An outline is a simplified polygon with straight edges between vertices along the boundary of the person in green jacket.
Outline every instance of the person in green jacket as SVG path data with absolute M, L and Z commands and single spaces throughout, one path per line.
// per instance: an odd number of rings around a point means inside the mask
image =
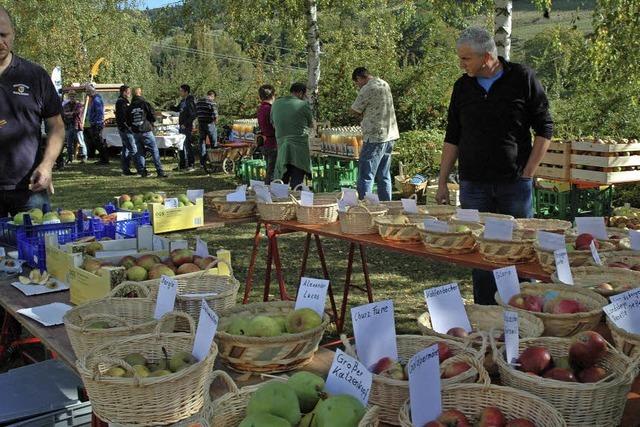
M 293 188 L 302 183 L 306 175 L 311 176 L 311 164 L 309 148 L 309 130 L 312 126 L 312 113 L 309 105 L 305 98 L 307 89 L 304 83 L 294 83 L 290 89 L 290 95 L 278 98 L 273 104 L 271 110 L 271 121 L 275 129 L 278 151 L 273 178 L 282 180 Z

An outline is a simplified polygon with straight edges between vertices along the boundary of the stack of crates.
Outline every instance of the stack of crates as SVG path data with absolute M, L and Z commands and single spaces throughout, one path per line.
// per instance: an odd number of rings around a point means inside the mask
M 553 218 L 573 221 L 575 217 L 586 216 L 610 216 L 614 193 L 614 186 L 603 186 L 587 187 L 560 181 L 539 180 L 534 189 L 534 209 L 538 218 Z
M 357 180 L 358 168 L 358 164 L 357 160 L 350 160 L 342 159 L 330 156 L 321 156 L 313 158 L 317 162 L 313 167 L 313 190 L 316 192 L 329 192 L 338 191 L 343 187 L 355 187 Z
M 236 175 L 239 180 L 244 184 L 249 184 L 251 180 L 264 180 L 266 173 L 266 161 L 262 159 L 244 159 L 240 161 L 240 163 L 236 169 Z

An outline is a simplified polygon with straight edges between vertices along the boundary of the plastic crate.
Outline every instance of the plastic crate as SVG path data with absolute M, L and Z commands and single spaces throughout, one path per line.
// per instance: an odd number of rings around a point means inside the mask
M 356 160 L 347 160 L 329 156 L 320 156 L 314 158 L 316 163 L 312 170 L 313 189 L 317 192 L 329 192 L 338 191 L 343 187 L 355 187 L 357 180 L 358 168 L 358 164 Z
M 266 161 L 262 159 L 244 159 L 240 161 L 240 164 L 236 168 L 236 176 L 245 184 L 249 184 L 251 180 L 263 180 L 266 174 Z
M 60 410 L 32 418 L 8 425 L 7 427 L 87 427 L 91 426 L 92 416 L 92 408 L 91 404 L 88 400 L 87 402 L 81 402 L 77 404 L 69 406 Z
M 40 235 L 47 233 L 60 231 L 67 232 L 77 232 L 80 223 L 78 219 L 76 222 L 49 224 L 32 224 L 29 215 L 25 215 L 25 224 L 21 225 L 16 225 L 9 222 L 13 219 L 10 217 L 6 218 L 2 218 L 2 225 L 0 227 L 2 230 L 2 237 L 5 242 L 11 245 L 15 245 L 17 242 L 17 235 L 18 231 L 29 237 Z
M 119 238 L 133 238 L 137 237 L 137 228 L 141 225 L 151 225 L 151 215 L 149 211 L 145 211 L 143 212 L 132 212 L 131 218 L 107 223 L 103 223 L 103 236 L 114 239 Z M 104 207 L 108 214 L 110 214 L 117 211 L 117 207 L 111 203 L 104 206 Z
M 557 191 L 556 189 L 535 187 L 534 192 L 534 209 L 538 218 L 553 218 L 573 221 L 575 217 L 584 216 L 610 216 L 614 191 L 612 186 L 605 188 L 582 188 L 572 184 L 570 190 L 564 191 Z

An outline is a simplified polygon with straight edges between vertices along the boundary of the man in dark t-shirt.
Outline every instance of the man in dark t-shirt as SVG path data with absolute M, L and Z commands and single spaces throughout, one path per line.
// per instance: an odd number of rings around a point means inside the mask
M 14 54 L 12 50 L 15 34 L 14 28 L 7 10 L 0 6 L 0 218 L 48 203 L 48 193 L 52 193 L 52 168 L 62 149 L 65 131 L 61 115 L 62 105 L 59 97 L 48 73 L 41 67 Z M 45 146 L 41 148 L 41 123 L 46 120 L 48 138 Z

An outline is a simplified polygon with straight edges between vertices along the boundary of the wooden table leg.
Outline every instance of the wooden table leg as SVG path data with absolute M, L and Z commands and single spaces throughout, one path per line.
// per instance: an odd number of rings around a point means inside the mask
M 262 224 L 259 221 L 257 224 L 256 231 L 254 237 L 254 242 L 246 279 L 245 286 L 245 290 L 243 300 L 243 304 L 246 304 L 248 301 L 250 293 L 252 289 L 254 272 L 257 259 L 257 255 L 259 250 L 259 246 L 261 239 L 261 233 L 260 233 Z
M 277 232 L 274 231 L 272 239 L 272 247 L 273 257 L 276 273 L 276 277 L 278 281 L 280 295 L 280 299 L 284 301 L 289 301 L 293 299 L 288 295 L 285 284 L 284 279 L 278 245 L 277 244 Z
M 306 235 L 304 248 L 303 251 L 303 255 L 300 272 L 298 284 L 302 279 L 302 277 L 304 277 L 306 273 L 306 270 L 309 252 L 311 237 L 311 233 L 307 233 Z M 299 283 L 296 287 L 297 290 L 299 286 Z
M 268 241 L 267 246 L 267 254 L 265 278 L 264 286 L 263 291 L 263 301 L 265 302 L 269 300 L 270 287 L 271 277 L 271 273 L 273 258 L 273 239 L 272 232 L 267 228 L 267 237 Z
M 363 272 L 366 286 L 366 290 L 368 298 L 368 302 L 371 303 L 373 302 L 372 288 L 369 276 L 368 266 L 366 252 L 366 247 L 360 243 L 359 248 L 361 259 Z
M 315 238 L 316 246 L 322 269 L 324 278 L 329 281 L 328 292 L 332 312 L 332 316 L 337 326 L 337 308 L 333 291 L 326 262 L 324 251 L 321 242 L 319 235 L 315 234 L 314 236 Z
M 348 299 L 351 283 L 352 268 L 355 249 L 355 243 L 350 243 L 348 260 L 343 296 L 340 312 L 340 317 L 336 324 L 338 335 L 342 332 L 344 326 L 346 313 L 346 308 L 348 303 Z

